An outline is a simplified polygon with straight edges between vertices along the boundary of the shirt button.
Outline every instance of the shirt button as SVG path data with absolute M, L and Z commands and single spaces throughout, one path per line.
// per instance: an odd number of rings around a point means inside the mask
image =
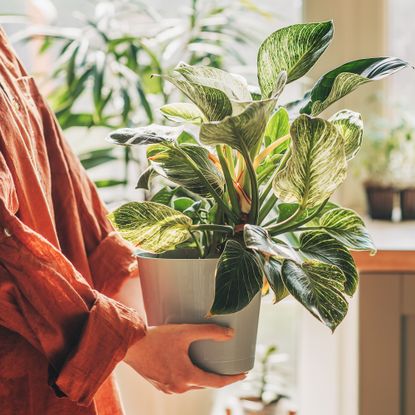
M 6 228 L 5 227 L 3 231 L 5 236 L 7 237 L 11 237 L 12 235 L 10 231 L 8 231 L 10 230 Z

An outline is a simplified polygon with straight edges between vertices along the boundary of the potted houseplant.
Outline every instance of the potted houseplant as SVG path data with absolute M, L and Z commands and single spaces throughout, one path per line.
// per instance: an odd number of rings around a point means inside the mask
M 415 218 L 415 147 L 414 130 L 409 120 L 403 119 L 391 128 L 389 124 L 379 121 L 375 121 L 375 126 L 366 137 L 363 156 L 364 181 L 370 216 L 374 219 L 391 220 L 394 206 L 400 202 L 402 220 Z
M 349 250 L 375 250 L 362 220 L 356 213 L 329 202 L 332 193 L 345 180 L 348 161 L 354 157 L 361 144 L 363 126 L 360 115 L 348 110 L 340 111 L 326 120 L 318 115 L 333 103 L 362 84 L 383 78 L 407 66 L 406 62 L 396 58 L 372 58 L 349 62 L 325 74 L 302 99 L 287 106 L 291 113 L 276 104 L 285 86 L 306 74 L 329 45 L 333 35 L 333 23 L 329 22 L 293 25 L 273 32 L 260 46 L 257 58 L 260 93 L 250 91 L 244 78 L 214 68 L 179 64 L 172 75 L 162 75 L 187 96 L 191 102 L 168 104 L 160 109 L 169 120 L 196 125 L 199 129 L 194 135 L 182 126 L 150 126 L 117 130 L 109 135 L 109 141 L 124 146 L 147 145 L 147 157 L 151 165 L 139 178 L 138 187 L 150 187 L 152 178 L 158 175 L 167 179 L 177 187 L 163 188 L 151 201 L 125 203 L 108 216 L 123 237 L 141 249 L 138 258 L 149 324 L 188 322 L 211 322 L 236 327 L 234 339 L 225 343 L 204 341 L 193 343 L 190 353 L 195 363 L 207 370 L 230 374 L 250 370 L 253 365 L 261 290 L 272 289 L 276 303 L 290 294 L 333 331 L 346 315 L 348 307 L 347 297 L 353 295 L 358 283 L 358 275 Z
M 283 409 L 281 403 L 288 398 L 284 391 L 286 388 L 284 379 L 281 373 L 279 373 L 279 366 L 284 360 L 284 355 L 278 354 L 277 349 L 275 345 L 269 345 L 259 357 L 259 363 L 258 368 L 254 368 L 247 379 L 243 382 L 241 386 L 246 386 L 250 394 L 245 394 L 239 398 L 245 415 L 274 415 L 283 414 Z M 284 414 L 288 413 L 285 410 Z

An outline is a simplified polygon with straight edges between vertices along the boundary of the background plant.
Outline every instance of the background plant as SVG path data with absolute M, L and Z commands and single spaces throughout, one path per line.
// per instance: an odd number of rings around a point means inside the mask
M 244 54 L 240 54 L 241 46 L 255 43 L 257 30 L 248 22 L 253 15 L 258 19 L 269 19 L 271 15 L 255 6 L 250 0 L 233 1 L 221 0 L 189 0 L 184 3 L 176 0 L 178 11 L 176 16 L 167 16 L 165 12 L 158 10 L 148 2 L 136 0 L 119 0 L 111 1 L 99 0 L 96 4 L 93 16 L 79 12 L 75 13 L 80 25 L 69 27 L 60 27 L 58 23 L 40 26 L 32 25 L 14 37 L 21 40 L 42 40 L 39 52 L 43 54 L 48 53 L 54 61 L 52 69 L 47 73 L 52 89 L 50 101 L 62 128 L 81 127 L 100 127 L 117 128 L 150 123 L 161 118 L 156 108 L 167 103 L 174 92 L 170 86 L 166 85 L 163 77 L 150 77 L 153 73 L 161 75 L 167 73 L 182 59 L 192 64 L 203 64 L 219 68 L 228 67 L 231 62 L 245 64 Z M 113 147 L 100 146 L 80 155 L 81 162 L 88 169 L 120 159 Z M 124 179 L 120 180 L 111 177 L 96 182 L 100 188 L 127 183 L 129 162 L 135 157 L 128 147 L 121 158 L 125 172 Z
M 115 210 L 109 217 L 124 237 L 145 251 L 157 253 L 186 246 L 197 248 L 201 257 L 219 257 L 216 276 L 215 298 L 210 313 L 215 315 L 240 311 L 263 289 L 271 288 L 277 302 L 291 294 L 318 319 L 334 330 L 346 315 L 348 307 L 347 297 L 354 295 L 358 282 L 358 276 L 350 250 L 375 250 L 361 218 L 354 212 L 328 202 L 334 191 L 345 180 L 348 163 L 360 149 L 363 133 L 361 115 L 349 110 L 339 111 L 327 120 L 318 116 L 335 102 L 365 83 L 381 79 L 406 67 L 407 63 L 397 58 L 370 58 L 349 62 L 323 75 L 303 98 L 285 108 L 276 104 L 286 84 L 296 81 L 308 72 L 331 42 L 333 34 L 333 22 L 290 25 L 271 34 L 260 46 L 257 59 L 258 82 L 261 94 L 251 93 L 244 78 L 212 67 L 179 64 L 171 75 L 163 75 L 164 79 L 174 85 L 188 97 L 191 103 L 168 104 L 161 108 L 162 113 L 173 121 L 198 125 L 201 131 L 195 136 L 181 126 L 170 127 L 155 125 L 117 130 L 110 135 L 109 141 L 124 146 L 147 145 L 147 157 L 151 165 L 139 179 L 139 187 L 148 187 L 155 176 L 160 175 L 170 180 L 175 186 L 163 188 L 150 202 L 130 202 Z
M 398 123 L 391 124 L 390 120 L 374 119 L 365 135 L 365 141 L 360 158 L 361 161 L 359 174 L 363 177 L 367 185 L 376 186 L 390 186 L 398 189 L 415 186 L 415 127 L 412 121 L 406 117 L 402 117 Z

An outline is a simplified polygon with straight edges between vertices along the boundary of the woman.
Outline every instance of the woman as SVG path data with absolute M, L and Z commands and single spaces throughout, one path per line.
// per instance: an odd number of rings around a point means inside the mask
M 146 328 L 141 313 L 115 300 L 123 297 L 124 285 L 139 274 L 130 249 L 113 231 L 106 217 L 106 211 L 93 185 L 64 141 L 54 116 L 41 96 L 32 78 L 28 76 L 7 42 L 4 32 L 0 28 L 0 415 L 72 415 L 83 414 L 116 415 L 121 413 L 111 374 L 116 364 L 123 359 L 156 387 L 167 393 L 178 393 L 201 387 L 220 387 L 242 379 L 245 375 L 221 376 L 204 372 L 193 365 L 187 355 L 190 342 L 201 339 L 226 340 L 232 336 L 231 330 L 213 325 L 174 325 Z

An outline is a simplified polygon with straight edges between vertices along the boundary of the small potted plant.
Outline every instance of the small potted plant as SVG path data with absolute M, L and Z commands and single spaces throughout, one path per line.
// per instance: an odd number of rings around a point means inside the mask
M 164 188 L 150 201 L 126 203 L 108 216 L 122 236 L 142 250 L 138 255 L 142 286 L 149 324 L 184 323 L 217 323 L 235 328 L 235 337 L 229 342 L 200 341 L 191 345 L 190 354 L 195 363 L 206 370 L 228 374 L 248 371 L 253 367 L 261 290 L 269 286 L 278 302 L 290 294 L 333 331 L 346 316 L 349 296 L 354 295 L 358 282 L 358 274 L 349 250 L 375 250 L 361 217 L 328 201 L 346 176 L 347 165 L 360 149 L 363 127 L 360 115 L 345 109 L 326 119 L 318 116 L 323 110 L 362 84 L 383 78 L 407 66 L 406 62 L 396 58 L 370 58 L 349 62 L 325 74 L 302 99 L 287 106 L 291 114 L 277 103 L 286 85 L 302 77 L 311 69 L 332 40 L 333 24 L 329 22 L 298 24 L 278 30 L 265 39 L 258 51 L 257 64 L 260 93 L 251 91 L 244 78 L 215 68 L 179 64 L 173 75 L 162 75 L 192 101 L 165 105 L 160 109 L 168 119 L 180 123 L 176 126 L 151 125 L 114 131 L 108 138 L 110 142 L 125 146 L 146 145 L 150 166 L 139 178 L 138 187 L 149 187 L 154 176 L 160 175 L 175 185 Z M 180 124 L 192 124 L 198 127 L 197 133 L 192 134 Z
M 249 392 L 240 398 L 241 405 L 245 415 L 277 415 L 283 411 L 281 402 L 289 398 L 285 392 L 286 388 L 284 376 L 281 372 L 281 364 L 286 360 L 285 356 L 278 353 L 276 346 L 272 345 L 267 347 L 259 356 L 259 363 L 258 368 L 255 367 L 246 380 L 240 386 Z
M 370 133 L 366 136 L 363 154 L 363 165 L 365 180 L 365 185 L 370 215 L 373 219 L 392 220 L 392 212 L 396 201 L 400 200 L 401 214 L 402 220 L 415 219 L 415 139 L 414 128 L 408 120 L 402 119 L 399 124 L 391 128 L 389 122 L 386 126 L 384 121 L 375 121 L 376 128 L 372 128 Z

